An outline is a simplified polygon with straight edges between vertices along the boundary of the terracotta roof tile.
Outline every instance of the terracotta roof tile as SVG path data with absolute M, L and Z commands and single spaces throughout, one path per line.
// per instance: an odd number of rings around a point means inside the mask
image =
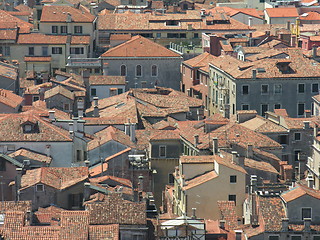
M 88 143 L 88 148 L 87 146 L 88 151 L 92 150 L 112 140 L 122 144 L 128 147 L 134 147 L 134 143 L 131 141 L 129 136 L 127 135 L 122 131 L 112 126 L 110 126 L 96 133 L 95 134 L 95 138 Z
M 27 159 L 34 160 L 42 162 L 45 162 L 46 164 L 50 164 L 52 160 L 52 158 L 43 154 L 32 151 L 28 149 L 22 148 L 21 148 L 16 151 L 7 155 L 13 158 L 15 158 L 21 156 L 26 158 Z
M 180 163 L 183 164 L 193 164 L 210 163 L 214 163 L 215 157 L 212 155 L 204 155 L 202 156 L 180 156 Z
M 127 179 L 113 176 L 109 175 L 105 176 L 103 176 L 94 178 L 90 178 L 90 182 L 95 183 L 100 183 L 110 180 L 113 182 L 117 182 L 118 184 L 132 188 L 133 186 L 131 181 Z
M 181 57 L 180 55 L 148 39 L 138 35 L 133 37 L 128 41 L 117 46 L 113 48 L 112 48 L 101 55 L 101 57 L 105 58 L 114 57 L 177 57 Z
M 131 34 L 111 34 L 110 37 L 110 41 L 121 40 L 125 40 L 127 41 L 131 39 L 132 38 Z
M 10 107 L 15 108 L 20 105 L 21 105 L 24 99 L 21 97 L 15 94 L 11 91 L 3 89 L 0 89 L 0 103 L 1 103 Z
M 73 141 L 70 137 L 69 132 L 50 123 L 46 121 L 35 115 L 31 115 L 30 111 L 25 113 L 17 114 L 5 114 L 0 120 L 0 142 L 14 142 L 18 141 L 18 142 L 22 141 L 26 142 L 36 142 L 40 141 L 45 142 L 60 142 Z M 35 131 L 30 133 L 23 133 L 23 124 L 30 120 L 28 119 L 32 119 L 34 125 Z
M 37 56 L 34 56 L 30 57 L 24 57 L 24 61 L 27 62 L 51 62 L 51 56 L 47 57 Z
M 241 126 L 243 126 L 257 132 L 264 133 L 277 132 L 275 133 L 283 132 L 287 132 L 287 130 L 286 128 L 275 123 L 271 121 L 260 116 L 256 116 L 256 117 L 247 121 L 243 123 L 241 123 Z
M 267 13 L 269 17 L 274 18 L 281 18 L 288 17 L 286 18 L 293 17 L 299 17 L 299 16 L 298 12 L 296 8 L 289 7 L 285 7 L 283 8 L 266 8 L 265 10 Z
M 245 167 L 246 167 L 259 170 L 261 171 L 270 172 L 275 174 L 279 174 L 279 173 L 270 163 L 262 161 L 258 161 L 253 159 L 245 158 L 244 163 Z
M 311 12 L 304 13 L 301 15 L 299 17 L 300 20 L 308 20 L 306 21 L 318 20 L 319 22 L 320 18 L 320 13 L 311 11 Z
M 13 23 L 17 25 L 20 29 L 19 33 L 29 33 L 33 26 L 33 25 L 22 20 L 17 17 L 14 16 L 5 11 L 1 10 L 0 11 L 0 24 L 1 26 L 3 22 L 4 24 Z
M 217 58 L 209 53 L 205 52 L 195 57 L 190 59 L 183 62 L 183 64 L 185 64 L 191 67 L 202 67 L 208 65 L 208 64 L 212 59 Z
M 89 239 L 92 240 L 98 240 L 105 239 L 114 240 L 118 240 L 120 235 L 119 234 L 119 224 L 112 224 L 108 225 L 101 225 L 89 226 Z
M 57 86 L 51 89 L 46 91 L 44 97 L 46 99 L 50 98 L 57 95 L 61 95 L 72 100 L 74 99 L 74 94 L 70 91 L 64 87 L 63 87 L 59 85 L 60 86 Z
M 1 201 L 0 204 L 0 213 L 4 213 L 7 211 L 18 211 L 27 212 L 32 210 L 32 202 L 30 201 Z
M 0 29 L 0 40 L 16 40 L 18 31 L 16 30 L 18 29 Z
M 186 190 L 190 189 L 207 182 L 213 179 L 218 177 L 217 173 L 214 171 L 210 171 L 208 172 L 203 174 L 192 179 L 190 179 L 185 181 L 185 186 L 181 189 Z
M 72 36 L 71 39 L 71 45 L 78 45 L 82 44 L 89 45 L 90 43 L 91 36 L 86 36 L 82 35 L 84 36 Z
M 90 203 L 86 204 L 86 208 L 90 213 L 90 224 L 130 224 L 128 225 L 135 224 L 139 224 L 143 225 L 146 224 L 146 215 L 145 210 L 146 208 L 145 203 L 139 203 L 122 200 L 118 193 L 106 196 L 108 198 L 104 202 L 100 202 Z
M 43 184 L 52 187 L 56 189 L 62 190 L 78 183 L 87 179 L 88 177 L 88 167 L 72 167 L 68 168 L 48 167 L 42 167 L 40 168 L 31 170 L 27 170 L 25 175 L 22 176 L 21 183 L 21 190 L 28 188 L 36 184 L 42 183 Z
M 315 190 L 299 184 L 297 186 L 281 194 L 282 199 L 283 199 L 287 202 L 289 202 L 297 199 L 302 196 L 307 195 L 311 196 L 317 199 L 320 199 L 320 191 Z
M 29 34 L 20 34 L 18 40 L 18 44 L 38 44 L 63 45 L 67 43 L 67 36 L 65 35 L 47 35 L 40 33 L 31 33 Z
M 79 9 L 74 8 L 69 6 L 62 6 L 54 5 L 56 6 L 50 5 L 52 6 L 44 6 L 42 12 L 40 22 L 67 22 L 68 16 L 68 12 L 71 16 L 72 22 L 79 23 L 91 23 L 95 20 L 95 16 L 86 11 L 82 11 Z
M 234 229 L 236 229 L 238 226 L 238 217 L 236 213 L 236 209 L 235 202 L 233 201 L 217 201 L 218 207 L 220 211 L 221 217 L 221 219 L 226 221 L 227 227 L 229 230 Z

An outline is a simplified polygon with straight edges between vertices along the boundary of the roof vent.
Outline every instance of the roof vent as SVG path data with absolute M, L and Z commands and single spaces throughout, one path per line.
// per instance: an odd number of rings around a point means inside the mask
M 56 14 L 56 12 L 53 12 L 53 14 Z

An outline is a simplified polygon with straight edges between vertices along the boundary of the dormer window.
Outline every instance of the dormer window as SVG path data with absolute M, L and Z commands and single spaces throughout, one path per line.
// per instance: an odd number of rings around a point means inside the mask
M 24 133 L 28 133 L 32 132 L 32 125 L 30 124 L 25 124 L 24 127 Z

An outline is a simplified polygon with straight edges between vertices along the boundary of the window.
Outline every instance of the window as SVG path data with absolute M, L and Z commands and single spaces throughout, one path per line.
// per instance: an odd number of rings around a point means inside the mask
M 301 213 L 302 219 L 300 220 L 304 220 L 304 218 L 312 218 L 312 209 L 310 208 L 303 208 L 301 209 Z
M 294 153 L 294 159 L 295 161 L 299 161 L 300 157 L 301 150 L 295 150 Z
M 10 56 L 10 47 L 8 46 L 1 47 L 0 45 L 0 54 L 2 54 L 4 56 Z
M 74 26 L 74 33 L 79 34 L 83 33 L 82 32 L 82 26 Z
M 52 26 L 52 33 L 56 34 L 57 32 L 58 34 L 58 26 Z
M 76 160 L 77 158 L 77 161 L 81 161 L 82 159 L 82 153 L 81 155 L 82 151 L 81 150 L 77 150 L 76 152 L 77 156 Z
M 249 105 L 247 104 L 243 104 L 242 106 L 242 110 L 249 110 Z
M 70 110 L 70 106 L 67 102 L 65 105 L 64 103 L 64 109 L 65 111 L 69 111 Z
M 82 47 L 71 47 L 70 50 L 70 54 L 84 54 L 84 48 Z
M 48 47 L 42 47 L 42 56 L 48 56 Z
M 301 139 L 301 133 L 300 132 L 296 132 L 295 134 L 294 132 L 294 140 L 296 141 L 300 141 Z
M 156 37 L 159 38 L 161 38 L 161 33 L 156 33 Z
M 143 240 L 144 238 L 144 236 L 142 235 L 133 235 L 133 236 L 132 240 Z
M 313 240 L 320 240 L 320 236 L 313 236 Z
M 30 133 L 32 130 L 32 125 L 28 124 L 27 124 L 25 125 L 24 126 L 24 133 Z
M 174 184 L 174 177 L 172 173 L 171 172 L 168 176 L 168 183 L 170 184 Z
M 70 209 L 78 209 L 82 207 L 83 195 L 82 193 L 78 194 L 69 194 L 68 197 L 68 201 L 69 199 L 68 204 Z
M 274 87 L 274 93 L 277 94 L 281 94 L 282 92 L 282 85 L 280 84 L 275 84 Z
M 317 93 L 318 95 L 319 91 L 319 87 L 318 83 L 313 83 L 312 86 L 312 93 Z
M 151 70 L 151 74 L 154 78 L 155 77 L 158 75 L 158 69 L 156 65 L 152 65 Z
M 137 65 L 136 68 L 136 75 L 137 77 L 141 77 L 142 75 L 142 66 L 141 65 Z
M 301 240 L 302 239 L 301 236 L 291 236 L 291 240 Z
M 262 104 L 261 107 L 261 115 L 264 116 L 265 116 L 265 112 L 269 111 L 268 110 L 268 104 Z
M 247 85 L 243 85 L 242 88 L 242 94 L 244 95 L 248 95 L 249 93 L 249 86 Z
M 279 240 L 279 236 L 269 236 L 269 240 Z
M 52 47 L 52 54 L 62 54 L 62 47 Z
M 94 72 L 97 74 L 100 73 L 100 69 L 99 68 L 95 68 Z
M 298 93 L 304 93 L 305 91 L 305 84 L 301 83 L 299 84 L 298 85 Z
M 279 143 L 282 144 L 288 144 L 288 135 L 280 135 L 279 138 Z
M 275 104 L 274 107 L 274 109 L 281 109 L 281 104 Z
M 0 160 L 0 171 L 6 171 L 6 160 L 5 159 L 1 157 Z
M 67 26 L 61 26 L 60 28 L 61 34 L 63 34 L 67 33 Z
M 120 70 L 120 75 L 122 76 L 126 76 L 126 65 L 121 65 Z
M 230 178 L 230 183 L 236 183 L 237 181 L 237 176 L 235 175 L 231 175 Z
M 199 34 L 198 33 L 194 33 L 194 38 L 199 38 Z
M 300 116 L 304 115 L 304 112 L 305 108 L 304 103 L 298 103 L 298 116 Z
M 117 92 L 118 90 L 117 94 L 118 92 L 118 95 L 123 93 L 123 89 L 122 88 L 118 88 Z
M 236 195 L 229 195 L 228 197 L 228 201 L 234 201 L 236 204 Z
M 33 102 L 35 102 L 39 100 L 39 96 L 33 96 Z
M 159 157 L 166 157 L 166 146 L 159 146 Z
M 34 47 L 29 47 L 29 56 L 34 56 Z
M 91 96 L 96 96 L 96 89 L 95 88 L 91 88 Z
M 36 187 L 36 192 L 43 192 L 44 190 L 44 185 L 42 184 L 37 184 Z
M 268 94 L 269 90 L 269 85 L 266 84 L 262 84 L 261 87 L 261 94 Z

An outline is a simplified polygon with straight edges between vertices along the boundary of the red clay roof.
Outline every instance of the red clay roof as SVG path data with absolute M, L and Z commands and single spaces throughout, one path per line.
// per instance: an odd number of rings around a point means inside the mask
M 18 44 L 47 44 L 54 45 L 59 44 L 59 45 L 68 43 L 67 42 L 67 36 L 63 35 L 47 35 L 40 33 L 32 33 L 28 34 L 20 34 L 18 40 Z
M 297 199 L 302 196 L 307 195 L 308 195 L 315 198 L 320 200 L 320 191 L 315 190 L 299 184 L 297 186 L 283 193 L 282 193 L 281 197 L 287 202 L 289 202 Z
M 128 41 L 117 46 L 113 48 L 112 48 L 101 55 L 101 57 L 107 57 L 105 58 L 112 57 L 181 57 L 180 55 L 166 48 L 161 45 L 154 42 L 148 39 L 138 35 L 133 37 Z
M 24 57 L 24 61 L 27 62 L 51 62 L 51 56 L 47 57 L 39 56 L 34 56 L 30 57 Z
M 79 9 L 74 8 L 70 6 L 56 6 L 51 5 L 51 6 L 43 6 L 40 22 L 67 22 L 68 16 L 68 12 L 71 16 L 72 22 L 77 23 L 90 23 L 94 21 L 95 17 L 95 16 L 90 13 L 86 11 L 82 11 Z
M 1 103 L 10 107 L 15 108 L 22 103 L 24 99 L 21 97 L 15 94 L 11 91 L 3 89 L 0 89 L 0 103 Z
M 282 18 L 295 17 L 299 17 L 299 16 L 298 12 L 296 8 L 288 7 L 284 7 L 282 8 L 266 8 L 265 10 L 267 13 L 269 17 L 274 18 Z

